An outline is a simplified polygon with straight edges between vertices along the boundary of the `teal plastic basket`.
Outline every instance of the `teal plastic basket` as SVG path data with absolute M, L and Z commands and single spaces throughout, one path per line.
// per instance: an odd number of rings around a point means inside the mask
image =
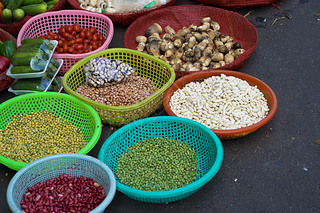
M 165 116 L 158 116 L 141 119 L 126 125 L 114 132 L 105 142 L 99 152 L 98 158 L 108 166 L 113 172 L 115 176 L 118 190 L 133 199 L 145 202 L 154 203 L 164 203 L 171 202 L 183 199 L 193 194 L 213 178 L 220 168 L 223 160 L 223 148 L 220 140 L 209 128 L 199 123 L 189 119 L 179 117 Z M 197 179 L 191 183 L 183 187 L 171 190 L 163 191 L 147 191 L 135 189 L 120 183 L 116 175 L 115 170 L 119 156 L 126 151 L 129 147 L 131 145 L 147 138 L 154 138 L 156 137 L 166 137 L 170 139 L 185 141 L 197 152 L 198 158 L 198 166 L 201 170 Z
M 51 155 L 34 161 L 30 163 L 14 175 L 9 184 L 7 190 L 7 201 L 10 208 L 13 213 L 21 213 L 22 209 L 20 203 L 23 198 L 23 194 L 26 193 L 28 187 L 31 187 L 37 183 L 45 181 L 57 177 L 61 174 L 67 174 L 72 177 L 80 177 L 80 176 L 92 178 L 100 185 L 103 187 L 107 196 L 100 205 L 90 212 L 93 213 L 104 212 L 104 211 L 113 199 L 116 191 L 116 183 L 115 178 L 110 168 L 96 158 L 87 155 L 71 153 L 68 154 L 61 154 Z

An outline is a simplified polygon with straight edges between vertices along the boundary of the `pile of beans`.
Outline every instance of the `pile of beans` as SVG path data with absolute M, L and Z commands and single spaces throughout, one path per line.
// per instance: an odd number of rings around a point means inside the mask
M 64 153 L 76 153 L 86 145 L 87 141 L 83 139 L 83 134 L 80 129 L 79 129 L 69 121 L 45 110 L 46 111 L 34 112 L 23 115 L 15 115 L 13 119 L 4 129 L 0 129 L 0 154 L 5 157 L 16 161 L 28 163 L 37 159 L 43 157 L 53 154 Z
M 201 82 L 191 82 L 187 84 L 181 89 L 175 91 L 170 100 L 169 104 L 172 111 L 178 116 L 191 119 L 203 124 L 212 129 L 237 129 L 243 127 L 249 126 L 258 122 L 265 118 L 269 111 L 267 100 L 262 92 L 256 86 L 252 86 L 247 82 L 241 79 L 235 77 L 222 74 L 221 76 L 213 76 Z
M 42 213 L 56 212 L 54 213 L 71 212 L 73 213 L 78 212 L 85 213 L 89 212 L 98 206 L 105 199 L 106 195 L 103 187 L 99 185 L 96 181 L 91 178 L 80 176 L 82 177 L 71 177 L 66 174 L 61 174 L 59 177 L 50 179 L 44 182 L 37 183 L 32 187 L 28 187 L 27 192 L 23 195 L 23 199 L 21 200 L 20 204 L 22 208 L 23 212 L 27 213 L 44 212 Z
M 105 87 L 97 88 L 91 86 L 87 84 L 82 85 L 75 91 L 80 95 L 87 98 L 107 105 L 116 106 L 128 106 L 142 101 L 158 90 L 154 85 L 151 80 L 144 77 L 141 77 L 135 73 L 133 73 L 118 84 L 110 85 Z
M 163 138 L 148 138 L 130 146 L 127 151 L 120 155 L 117 162 L 118 164 L 115 170 L 120 182 L 133 188 L 142 190 L 153 191 L 158 191 L 169 190 L 185 186 L 193 181 L 197 178 L 199 169 L 198 166 L 198 160 L 196 151 L 189 145 L 185 142 L 178 141 L 173 139 Z

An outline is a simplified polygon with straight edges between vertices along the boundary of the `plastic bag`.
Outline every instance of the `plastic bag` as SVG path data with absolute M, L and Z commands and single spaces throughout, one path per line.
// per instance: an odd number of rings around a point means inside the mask
M 94 58 L 89 61 L 86 66 L 85 69 L 87 77 L 87 82 L 90 86 L 98 88 L 99 87 L 103 87 L 111 84 L 115 84 L 120 82 L 128 76 L 135 72 L 135 69 L 123 62 L 118 60 L 103 58 Z
M 110 1 L 108 7 L 113 8 L 113 10 L 106 10 L 109 11 L 113 11 L 113 13 L 132 13 L 147 9 L 156 7 L 160 5 L 165 4 L 169 1 L 167 0 L 112 0 L 114 1 Z

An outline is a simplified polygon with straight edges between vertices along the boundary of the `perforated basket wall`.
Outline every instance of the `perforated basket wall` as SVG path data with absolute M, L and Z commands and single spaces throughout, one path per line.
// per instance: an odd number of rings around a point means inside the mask
M 100 150 L 98 158 L 108 166 L 112 170 L 115 175 L 117 186 L 117 190 L 136 200 L 153 203 L 160 203 L 171 202 L 185 198 L 193 194 L 214 177 L 214 176 L 218 171 L 222 163 L 223 157 L 223 150 L 221 142 L 218 138 L 210 129 L 199 123 L 185 118 L 166 116 L 159 116 L 142 119 L 131 123 L 119 129 L 110 136 L 105 142 Z M 198 179 L 190 184 L 180 188 L 164 191 L 147 191 L 134 189 L 119 182 L 115 170 L 119 156 L 129 148 L 129 146 L 147 138 L 153 138 L 155 137 L 166 137 L 188 143 L 197 153 L 198 159 L 198 167 L 201 168 Z
M 276 1 L 277 0 L 195 0 L 196 2 L 200 2 L 200 3 L 212 5 L 227 9 L 237 9 L 247 7 L 261 6 L 270 4 Z
M 31 93 L 14 97 L 0 104 L 0 129 L 4 129 L 11 120 L 13 119 L 14 115 L 23 115 L 31 112 L 47 110 L 52 113 L 69 121 L 70 121 L 82 131 L 83 137 L 89 143 L 77 153 L 83 154 L 87 154 L 95 145 L 100 138 L 102 127 L 100 118 L 94 109 L 90 106 L 67 94 L 52 92 L 38 92 L 36 93 Z M 18 162 L 4 157 L 0 154 L 0 162 L 10 168 L 17 171 L 28 164 L 26 163 Z
M 144 15 L 152 11 L 163 8 L 168 7 L 174 4 L 175 2 L 175 0 L 168 0 L 167 3 L 159 5 L 160 6 L 156 7 L 146 10 L 133 13 L 122 13 L 106 14 L 113 22 L 114 23 L 119 23 L 123 26 L 126 26 L 130 24 L 139 17 Z M 68 0 L 68 2 L 71 6 L 74 9 L 79 10 L 83 10 L 80 6 L 80 2 L 79 4 L 78 0 Z
M 104 15 L 97 13 L 89 12 L 82 10 L 60 10 L 62 11 L 48 12 L 44 13 L 33 17 L 25 23 L 25 24 L 21 29 L 17 38 L 17 46 L 21 45 L 22 40 L 28 38 L 35 38 L 46 34 L 50 31 L 57 33 L 61 26 L 71 25 L 77 22 L 82 28 L 96 27 L 97 33 L 102 34 L 106 40 L 101 47 L 95 50 L 88 53 L 78 54 L 64 54 L 54 53 L 53 56 L 56 59 L 63 59 L 64 63 L 59 72 L 60 75 L 64 75 L 76 62 L 85 57 L 90 55 L 101 51 L 108 48 L 113 36 L 114 28 L 111 19 Z
M 201 25 L 201 18 L 208 17 L 218 22 L 221 28 L 219 32 L 233 37 L 235 42 L 239 42 L 246 51 L 242 54 L 231 63 L 216 69 L 211 69 L 209 70 L 228 69 L 235 70 L 239 69 L 243 66 L 245 61 L 249 58 L 256 48 L 258 40 L 258 35 L 255 27 L 246 18 L 239 14 L 234 12 L 209 6 L 191 5 L 182 5 L 180 6 L 174 6 L 151 12 L 135 20 L 127 29 L 124 36 L 123 46 L 124 48 L 135 49 L 138 45 L 135 39 L 139 35 L 145 35 L 146 29 L 154 23 L 158 23 L 163 29 L 168 25 L 172 27 L 176 32 L 183 27 L 187 27 L 193 24 L 199 26 Z M 176 77 L 178 78 L 194 72 L 190 71 L 180 71 L 176 70 Z M 164 35 L 164 29 L 163 32 L 160 36 Z
M 147 54 L 136 51 L 123 48 L 111 48 L 86 57 L 78 62 L 67 72 L 63 78 L 63 86 L 65 91 L 84 102 L 90 104 L 98 113 L 103 123 L 105 123 L 116 126 L 121 126 L 136 120 L 147 117 L 157 110 L 162 104 L 163 92 L 174 82 L 175 76 L 174 71 L 170 65 L 161 60 Z M 102 57 L 119 60 L 127 64 L 136 69 L 136 73 L 141 76 L 151 80 L 158 90 L 146 99 L 138 103 L 128 106 L 124 106 L 120 107 L 107 105 L 91 100 L 80 95 L 76 92 L 77 88 L 86 83 L 86 74 L 84 69 L 89 60 L 98 57 Z
M 28 188 L 39 182 L 43 182 L 52 178 L 56 178 L 61 174 L 67 174 L 72 177 L 80 177 L 80 176 L 92 178 L 100 185 L 103 187 L 107 196 L 100 205 L 91 212 L 94 213 L 103 212 L 113 199 L 116 191 L 115 179 L 113 173 L 107 166 L 97 159 L 90 156 L 78 154 L 58 154 L 42 158 L 35 161 L 23 168 L 17 173 L 13 177 L 10 182 L 7 189 L 7 201 L 10 208 L 14 213 L 21 212 L 20 202 L 22 199 Z

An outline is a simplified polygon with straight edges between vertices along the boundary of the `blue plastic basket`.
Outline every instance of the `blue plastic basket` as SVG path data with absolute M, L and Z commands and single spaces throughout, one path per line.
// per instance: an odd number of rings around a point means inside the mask
M 143 119 L 130 123 L 114 132 L 104 143 L 99 153 L 98 158 L 108 166 L 112 170 L 115 175 L 118 190 L 133 199 L 145 202 L 154 203 L 162 203 L 171 202 L 183 199 L 193 194 L 213 178 L 220 168 L 223 160 L 223 148 L 220 140 L 209 128 L 199 123 L 186 118 L 166 116 L 157 116 Z M 183 187 L 171 190 L 163 191 L 147 191 L 135 189 L 120 183 L 116 175 L 115 170 L 117 166 L 117 161 L 120 155 L 127 150 L 130 145 L 148 138 L 153 138 L 155 137 L 160 137 L 178 140 L 185 141 L 197 152 L 198 158 L 198 167 L 202 169 L 199 173 L 199 177 L 193 182 Z
M 106 165 L 96 158 L 87 155 L 71 153 L 66 154 L 57 154 L 41 158 L 30 163 L 14 175 L 9 184 L 7 190 L 7 201 L 10 208 L 14 213 L 23 212 L 20 203 L 23 198 L 23 194 L 26 193 L 28 187 L 31 187 L 37 183 L 45 181 L 49 179 L 58 177 L 61 174 L 67 174 L 72 177 L 80 177 L 80 176 L 92 178 L 100 185 L 103 187 L 107 196 L 100 205 L 90 212 L 94 213 L 103 212 L 113 199 L 116 191 L 116 183 L 115 178 L 111 170 Z

